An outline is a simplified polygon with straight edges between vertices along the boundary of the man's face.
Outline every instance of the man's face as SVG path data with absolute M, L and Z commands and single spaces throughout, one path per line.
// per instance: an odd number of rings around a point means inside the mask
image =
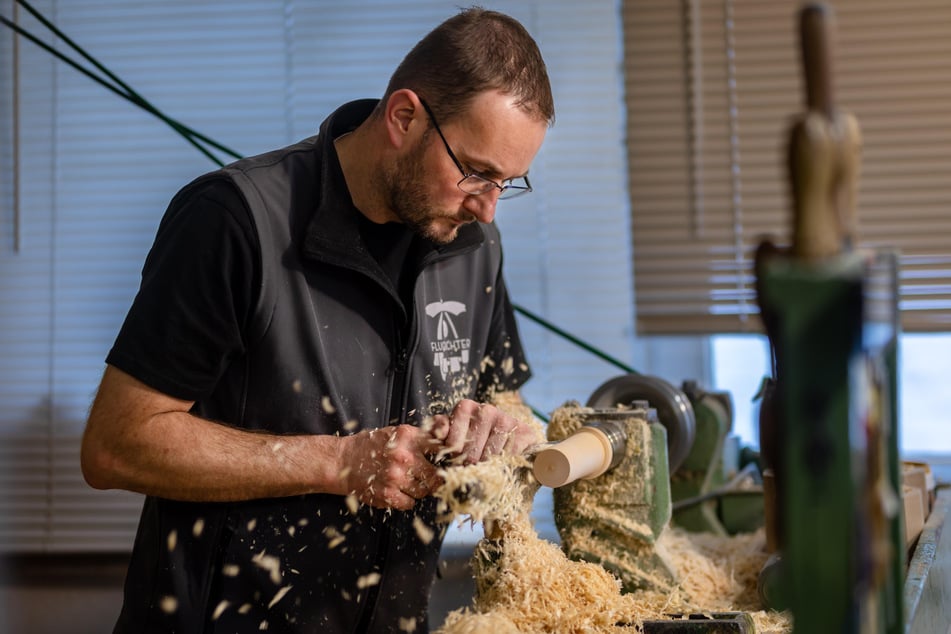
M 454 224 L 442 218 L 443 214 L 433 206 L 429 192 L 430 187 L 427 181 L 425 158 L 429 143 L 434 134 L 426 133 L 403 159 L 396 168 L 383 173 L 384 189 L 388 198 L 387 202 L 389 207 L 400 220 L 417 234 L 440 244 L 451 242 L 458 232 L 458 227 L 472 220 L 466 217 L 458 218 L 459 222 Z M 450 226 L 450 232 L 444 231 L 444 225 Z
M 435 242 L 445 244 L 455 239 L 461 226 L 476 221 L 487 223 L 493 220 L 499 192 L 496 188 L 484 194 L 470 195 L 460 190 L 456 184 L 464 177 L 429 121 L 424 132 L 391 169 L 383 173 L 383 183 L 389 208 L 400 220 L 419 234 Z M 466 171 L 497 182 L 525 174 L 540 147 L 547 129 L 547 123 L 533 119 L 514 105 L 510 97 L 494 92 L 486 92 L 476 98 L 467 113 L 440 126 L 448 144 Z

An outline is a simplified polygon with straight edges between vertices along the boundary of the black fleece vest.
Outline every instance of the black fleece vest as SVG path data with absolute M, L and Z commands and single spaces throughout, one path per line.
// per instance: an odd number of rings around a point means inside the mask
M 274 152 L 241 161 L 203 178 L 226 178 L 236 185 L 247 201 L 260 243 L 261 286 L 243 358 L 230 359 L 215 392 L 195 404 L 196 414 L 241 427 L 279 433 L 346 434 L 397 423 L 418 423 L 431 411 L 445 411 L 461 398 L 479 399 L 494 382 L 506 390 L 505 359 L 499 357 L 497 292 L 503 293 L 499 237 L 495 225 L 467 225 L 450 246 L 430 245 L 419 253 L 412 306 L 404 306 L 396 289 L 362 244 L 348 193 L 333 184 L 343 182 L 332 146 L 334 114 L 322 127 L 320 135 Z M 416 632 L 425 632 L 428 601 L 443 530 L 434 521 L 434 501 L 422 500 L 412 512 L 389 512 L 362 506 L 353 514 L 340 496 L 311 495 L 228 504 L 194 504 L 147 498 L 126 589 L 126 602 L 117 632 L 257 632 L 265 621 L 268 632 L 400 632 L 415 620 Z M 417 517 L 437 533 L 431 542 L 412 525 Z M 167 548 L 170 532 L 176 535 L 175 549 Z M 357 104 L 364 117 L 371 102 Z M 168 610 L 167 596 L 175 599 L 175 610 Z

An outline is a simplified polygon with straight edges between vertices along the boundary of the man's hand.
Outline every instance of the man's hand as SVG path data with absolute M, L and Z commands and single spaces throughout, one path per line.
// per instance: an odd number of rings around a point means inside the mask
M 444 439 L 445 448 L 442 454 L 447 454 L 460 464 L 474 464 L 494 455 L 505 453 L 512 454 L 520 454 L 528 447 L 538 442 L 537 432 L 533 427 L 504 412 L 494 405 L 488 404 L 481 404 L 471 400 L 462 400 L 454 408 L 450 415 L 437 415 L 433 417 L 432 433 L 435 437 Z
M 401 425 L 362 432 L 340 439 L 346 443 L 344 451 L 344 467 L 340 474 L 345 495 L 353 495 L 361 502 L 375 507 L 408 510 L 413 508 L 417 500 L 429 495 L 442 484 L 442 480 L 429 456 L 436 455 L 444 444 L 427 431 L 411 425 Z

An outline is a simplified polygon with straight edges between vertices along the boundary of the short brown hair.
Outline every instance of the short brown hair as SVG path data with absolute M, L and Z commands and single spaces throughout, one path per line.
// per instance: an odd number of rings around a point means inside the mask
M 518 106 L 530 115 L 551 125 L 554 121 L 554 104 L 546 66 L 536 43 L 522 24 L 508 15 L 478 7 L 471 7 L 462 10 L 433 29 L 409 52 L 392 75 L 383 98 L 383 104 L 395 90 L 407 88 L 419 94 L 442 119 L 449 120 L 465 111 L 471 101 L 476 95 L 489 90 L 496 90 L 516 98 Z

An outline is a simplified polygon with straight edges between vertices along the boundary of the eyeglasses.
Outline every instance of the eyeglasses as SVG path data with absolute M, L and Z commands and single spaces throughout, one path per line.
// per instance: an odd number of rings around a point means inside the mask
M 449 156 L 463 175 L 462 179 L 457 182 L 458 188 L 466 194 L 475 195 L 484 194 L 495 189 L 499 190 L 499 199 L 510 199 L 533 191 L 527 176 L 504 180 L 501 184 L 474 173 L 467 172 L 450 147 L 437 122 L 432 111 L 426 102 L 421 99 L 421 103 L 443 143 Z

